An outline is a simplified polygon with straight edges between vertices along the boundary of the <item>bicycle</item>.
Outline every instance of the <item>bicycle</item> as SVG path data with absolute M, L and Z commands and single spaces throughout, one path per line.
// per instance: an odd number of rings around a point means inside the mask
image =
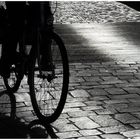
M 30 96 L 32 104 L 34 111 L 38 118 L 42 121 L 46 121 L 47 123 L 51 123 L 55 121 L 60 115 L 64 107 L 66 100 L 68 91 L 69 79 L 69 69 L 67 52 L 63 42 L 59 35 L 52 30 L 51 37 L 50 35 L 51 41 L 51 49 L 53 68 L 52 70 L 48 72 L 48 74 L 44 76 L 40 67 L 40 60 L 41 56 L 39 47 L 41 42 L 40 41 L 40 37 L 38 34 L 38 47 L 36 48 L 31 48 L 29 54 L 25 54 L 26 47 L 25 38 L 21 38 L 19 41 L 19 45 L 18 54 L 19 52 L 21 58 L 19 62 L 13 62 L 10 67 L 10 76 L 9 78 L 3 77 L 4 82 L 7 89 L 9 92 L 13 93 L 17 91 L 24 76 L 25 74 L 28 78 L 28 81 Z

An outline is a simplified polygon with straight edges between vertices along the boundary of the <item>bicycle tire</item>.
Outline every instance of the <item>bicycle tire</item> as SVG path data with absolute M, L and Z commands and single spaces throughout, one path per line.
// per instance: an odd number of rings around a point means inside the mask
M 3 77 L 4 83 L 6 87 L 7 90 L 13 93 L 17 91 L 20 85 L 21 81 L 22 80 L 24 75 L 23 70 L 23 66 L 19 69 L 18 67 L 18 70 L 16 64 L 12 64 L 14 65 L 11 65 L 10 70 L 10 77 L 9 78 L 5 77 Z
M 48 123 L 52 123 L 53 122 L 59 117 L 63 110 L 66 100 L 68 91 L 69 79 L 69 72 L 68 59 L 66 49 L 62 40 L 56 33 L 52 33 L 52 41 L 53 41 L 57 44 L 53 45 L 53 42 L 51 46 L 52 49 L 54 45 L 55 46 L 54 55 L 57 59 L 57 61 L 60 59 L 59 61 L 63 60 L 62 61 L 62 67 L 60 63 L 58 62 L 55 63 L 57 63 L 55 66 L 55 74 L 57 75 L 53 80 L 49 81 L 51 82 L 45 81 L 46 86 L 53 84 L 55 85 L 53 86 L 59 85 L 60 87 L 55 87 L 51 87 L 51 91 L 49 91 L 49 86 L 48 88 L 44 90 L 45 94 L 43 92 L 43 89 L 39 90 L 42 91 L 42 92 L 39 93 L 38 87 L 40 87 L 43 85 L 39 86 L 39 83 L 35 82 L 37 81 L 37 75 L 34 74 L 38 73 L 40 73 L 35 70 L 37 69 L 38 70 L 36 67 L 36 55 L 33 59 L 32 57 L 29 70 L 29 76 L 28 74 L 29 80 L 29 85 L 31 100 L 33 107 L 34 110 L 38 118 L 42 121 L 44 121 Z M 51 110 L 51 108 L 50 103 L 54 102 L 57 101 L 58 103 L 56 106 L 55 110 L 53 104 L 53 110 Z M 51 94 L 51 98 L 54 100 L 52 102 L 50 98 L 48 99 L 39 99 L 41 95 L 42 93 L 44 98 L 47 96 L 49 97 Z M 57 46 L 58 48 L 59 53 L 60 51 L 59 58 L 56 55 L 57 55 L 56 50 Z M 57 96 L 59 92 L 60 97 L 61 98 L 57 97 L 56 98 L 54 94 L 57 94 Z M 62 84 L 57 83 L 58 81 L 60 82 L 62 81 Z M 39 82 L 42 84 L 44 80 L 43 80 Z M 63 69 L 61 70 L 60 70 L 60 66 Z M 36 89 L 36 83 L 38 86 Z M 63 72 L 59 72 L 59 70 L 62 71 Z M 61 76 L 63 76 L 62 80 L 61 78 Z M 45 112 L 43 111 L 47 111 L 47 113 Z M 61 60 L 60 57 L 60 55 L 61 56 Z M 53 94 L 51 93 L 52 91 L 53 93 Z M 56 79 L 59 78 L 61 79 Z M 39 105 L 41 104 L 42 106 Z M 49 103 L 49 108 L 48 106 Z M 61 85 L 62 87 L 61 89 Z M 47 89 L 48 91 L 46 91 Z M 55 89 L 56 91 L 54 91 Z M 57 92 L 55 93 L 53 92 Z

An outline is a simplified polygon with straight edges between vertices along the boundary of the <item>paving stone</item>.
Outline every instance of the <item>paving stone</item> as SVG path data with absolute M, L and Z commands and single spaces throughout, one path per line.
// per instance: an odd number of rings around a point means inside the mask
M 118 133 L 123 132 L 127 131 L 132 130 L 132 128 L 128 126 L 122 125 L 116 125 L 118 126 L 113 126 L 98 128 L 98 129 L 103 132 L 108 134 L 109 133 L 117 133 L 120 132 Z M 125 135 L 124 134 L 124 136 L 125 136 Z
M 123 135 L 119 134 L 104 134 L 100 136 L 104 139 L 125 139 L 125 137 Z
M 128 107 L 129 105 L 130 104 L 125 104 L 122 103 L 118 104 L 107 104 L 103 105 L 104 108 L 118 110 L 123 109 Z
M 31 111 L 33 110 L 33 107 L 31 106 L 27 107 L 22 107 L 16 108 L 17 113 L 18 112 L 22 112 Z
M 75 73 L 75 76 L 79 76 L 77 77 L 81 76 L 85 76 L 83 77 L 88 76 L 86 77 L 91 78 L 90 75 L 91 77 L 91 73 L 87 73 L 85 69 L 84 71 L 77 71 L 79 72 Z M 85 77 L 84 79 L 86 80 Z
M 29 117 L 34 117 L 33 112 L 31 111 L 25 111 L 27 112 L 23 111 L 25 112 L 17 112 L 16 114 L 19 118 L 24 116 Z
M 86 136 L 82 137 L 77 138 L 79 139 L 100 139 L 100 137 L 98 136 Z
M 137 124 L 132 123 L 134 124 L 129 124 L 132 126 L 136 129 L 140 129 L 140 123 L 135 123 Z
M 73 132 L 69 132 L 57 133 L 55 134 L 61 139 L 65 139 L 65 138 L 69 139 L 72 138 L 76 138 L 81 137 L 81 134 L 80 133 L 76 131 L 71 131 Z
M 104 102 L 107 104 L 119 104 L 124 103 L 128 103 L 130 102 L 126 99 L 114 99 L 112 100 L 105 100 Z
M 140 107 L 129 107 L 125 108 L 121 108 L 117 109 L 119 112 L 123 113 L 127 112 L 126 113 L 128 112 L 129 113 L 139 112 L 140 111 Z
M 23 93 L 28 93 L 29 92 L 29 88 L 20 88 L 19 87 L 18 92 Z
M 94 100 L 91 101 L 87 100 L 89 101 L 85 101 L 84 103 L 89 106 L 94 106 L 92 105 L 99 106 L 105 104 L 101 101 L 92 101 Z
M 114 114 L 118 112 L 114 109 L 112 108 L 110 109 L 103 109 L 95 110 L 95 112 L 99 115 L 103 115 Z
M 140 123 L 140 119 L 138 119 L 130 114 L 126 113 L 122 113 L 124 114 L 115 114 L 115 119 L 116 119 L 123 123 L 124 124 L 136 123 Z
M 119 83 L 123 84 L 121 83 L 126 83 L 126 81 L 118 80 L 117 80 L 111 79 L 113 80 L 103 81 L 99 83 L 102 84 L 121 84 Z
M 92 89 L 87 91 L 89 92 L 91 96 L 97 96 L 104 95 L 108 95 L 108 94 L 105 90 L 101 89 Z
M 137 94 L 127 94 L 123 95 L 107 95 L 112 99 L 121 99 L 119 98 L 123 99 L 134 98 L 140 98 L 140 96 Z
M 129 107 L 140 107 L 140 102 L 137 101 L 139 100 L 135 100 L 135 101 L 130 99 L 130 103 Z
M 106 96 L 94 96 L 90 98 L 91 100 L 98 101 L 108 100 L 109 98 Z
M 26 106 L 26 103 L 24 102 L 16 102 L 16 107 L 21 107 Z
M 67 98 L 66 102 L 70 103 L 79 102 L 83 102 L 88 100 L 88 98 L 86 97 L 76 97 L 74 98 Z
M 86 106 L 84 103 L 80 102 L 74 102 L 72 103 L 67 103 L 65 104 L 65 108 L 80 107 Z
M 114 95 L 121 94 L 126 94 L 128 93 L 123 90 L 124 89 L 118 88 L 108 88 L 110 89 L 105 89 L 105 91 L 106 91 L 110 94 Z
M 84 117 L 89 116 L 96 115 L 93 111 L 89 111 L 88 110 L 84 111 L 70 112 L 68 114 L 69 116 L 75 118 L 80 117 Z
M 124 83 L 120 84 L 116 84 L 116 87 L 127 88 L 131 87 L 136 88 L 140 87 L 140 83 Z
M 75 88 L 79 89 L 88 90 L 93 88 L 93 87 L 97 85 L 97 83 L 95 82 L 89 85 L 86 85 L 86 82 L 84 85 L 80 85 Z
M 70 119 L 78 128 L 83 129 L 93 129 L 98 127 L 100 126 L 96 123 L 92 121 L 92 120 L 87 117 L 81 117 L 77 118 L 72 118 Z
M 134 130 L 130 131 L 122 132 L 123 135 L 128 138 L 139 137 L 140 137 L 140 130 Z
M 21 118 L 27 122 L 25 122 L 28 126 L 29 123 L 33 121 L 38 119 L 37 116 L 22 116 Z
M 15 95 L 17 103 L 18 102 L 22 102 L 26 101 L 27 102 L 31 102 L 30 95 L 27 93 L 19 93 L 21 94 L 18 93 L 13 94 Z
M 92 77 L 85 77 L 83 78 L 87 81 L 85 82 L 96 82 L 94 81 L 98 82 L 101 82 L 103 80 L 99 77 L 94 77 L 90 76 Z
M 62 112 L 62 113 L 66 113 L 73 112 L 81 111 L 81 109 L 79 108 L 65 108 L 65 106 Z
M 89 111 L 93 111 L 101 109 L 103 109 L 103 107 L 101 106 L 87 106 L 85 107 L 81 107 L 81 109 L 87 111 L 88 110 Z
M 89 97 L 89 95 L 87 91 L 83 90 L 72 90 L 74 91 L 70 91 L 71 95 L 74 97 Z
M 75 83 L 82 82 L 86 81 L 81 77 L 80 76 L 78 77 L 70 77 L 70 83 Z
M 56 128 L 58 132 L 68 132 L 69 130 L 69 132 L 73 131 L 78 130 L 78 128 L 72 124 L 58 123 L 60 124 L 55 125 L 55 130 Z
M 111 84 L 107 84 L 109 85 L 101 85 L 93 86 L 93 88 L 99 88 L 103 89 L 106 88 L 114 88 L 116 85 L 115 86 Z
M 98 135 L 102 134 L 102 133 L 95 129 L 91 130 L 81 130 L 79 131 L 81 135 L 82 134 L 84 136 L 91 136 Z
M 131 94 L 134 93 L 132 94 L 136 93 L 140 93 L 140 88 L 139 88 L 127 87 L 129 88 L 124 88 L 124 90 L 125 90 L 129 93 Z
M 61 113 L 59 117 L 61 119 L 65 119 L 69 117 L 68 114 L 64 113 Z
M 64 124 L 69 124 L 71 122 L 67 119 L 62 118 L 64 119 L 60 118 L 59 118 L 54 122 L 53 123 L 54 127 L 55 125 Z
M 131 112 L 131 114 L 132 114 L 136 117 L 140 119 L 140 112 L 139 111 L 137 112 Z
M 130 75 L 122 75 L 117 77 L 121 80 L 126 80 L 127 81 L 132 79 L 136 79 L 136 76 Z
M 90 116 L 91 119 L 98 124 L 103 127 L 112 126 L 116 125 L 120 125 L 121 123 L 118 121 L 114 119 L 109 115 L 95 115 L 97 116 L 93 115 L 95 116 Z
M 139 98 L 131 98 L 133 99 L 129 98 L 131 99 L 127 99 L 130 103 L 130 105 L 134 106 L 135 104 L 139 104 L 139 100 L 140 100 Z
M 98 85 L 98 82 L 95 81 L 94 82 L 86 82 L 86 81 L 85 82 L 82 82 L 80 84 L 81 85 L 81 88 L 83 86 L 84 87 L 85 86 L 84 90 L 86 88 L 86 85 L 87 87 L 89 86 L 90 88 L 92 88 L 92 86 L 95 86 Z M 80 87 L 80 86 L 77 86 L 77 87 Z M 91 87 L 90 86 L 91 86 Z

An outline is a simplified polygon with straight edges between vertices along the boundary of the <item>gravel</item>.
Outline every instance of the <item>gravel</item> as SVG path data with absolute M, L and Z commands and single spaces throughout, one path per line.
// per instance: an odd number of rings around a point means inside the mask
M 55 19 L 55 23 L 62 23 L 60 24 L 67 23 L 103 23 L 126 22 L 139 22 L 140 20 L 140 12 L 137 11 L 125 5 L 118 2 L 112 1 L 91 1 L 93 2 L 87 1 L 76 1 L 78 2 L 71 1 L 65 2 L 67 1 L 62 1 L 57 3 L 57 9 L 54 15 Z M 52 6 L 56 7 L 56 6 L 55 2 L 53 2 Z

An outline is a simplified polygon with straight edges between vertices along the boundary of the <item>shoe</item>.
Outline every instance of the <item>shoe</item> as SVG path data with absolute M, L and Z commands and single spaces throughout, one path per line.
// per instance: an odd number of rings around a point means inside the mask
M 54 65 L 51 63 L 47 63 L 46 65 L 42 65 L 41 67 L 42 75 L 44 78 L 47 78 L 52 77 L 54 68 Z M 52 78 L 50 78 L 50 79 L 51 79 Z

